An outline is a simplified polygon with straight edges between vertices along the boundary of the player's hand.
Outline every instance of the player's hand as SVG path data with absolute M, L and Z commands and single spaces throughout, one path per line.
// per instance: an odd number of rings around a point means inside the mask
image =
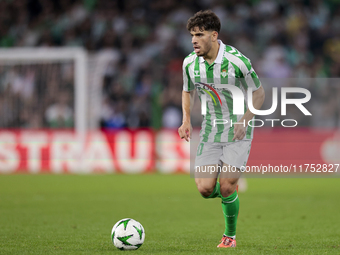
M 245 137 L 246 133 L 247 126 L 246 128 L 243 124 L 243 123 L 241 124 L 234 124 L 234 136 L 232 140 L 233 141 L 237 140 L 241 140 Z
M 178 132 L 181 139 L 182 139 L 184 138 L 188 143 L 191 137 L 192 129 L 192 128 L 191 124 L 188 122 L 184 122 L 181 126 L 180 128 L 179 126 Z

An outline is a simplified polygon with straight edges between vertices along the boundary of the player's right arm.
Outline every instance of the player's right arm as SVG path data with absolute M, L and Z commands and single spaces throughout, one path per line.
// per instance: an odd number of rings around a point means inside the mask
M 178 131 L 180 138 L 183 139 L 184 138 L 187 142 L 191 138 L 192 126 L 191 127 L 190 113 L 193 106 L 194 100 L 194 93 L 195 89 L 194 85 L 191 80 L 190 77 L 188 69 L 190 65 L 190 63 L 189 58 L 186 58 L 183 63 L 183 84 L 182 99 L 182 103 L 183 119 L 182 124 L 179 128 Z
M 183 90 L 182 93 L 182 103 L 183 119 L 181 127 L 179 127 L 178 132 L 181 139 L 183 139 L 184 138 L 188 142 L 191 137 L 192 128 L 190 118 L 190 113 L 192 108 L 194 97 L 194 91 L 192 91 L 188 92 Z

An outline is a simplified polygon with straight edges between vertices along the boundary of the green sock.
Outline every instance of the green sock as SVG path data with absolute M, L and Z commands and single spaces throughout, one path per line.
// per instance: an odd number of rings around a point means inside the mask
M 239 209 L 239 200 L 238 195 L 236 190 L 233 194 L 227 197 L 226 198 L 221 196 L 222 200 L 222 209 L 224 214 L 225 220 L 225 230 L 224 235 L 231 237 L 235 236 L 236 234 L 236 227 Z
M 207 197 L 201 196 L 204 198 L 209 199 L 207 198 L 212 198 L 221 197 L 220 189 L 220 185 L 219 182 L 216 182 L 216 184 L 213 191 L 211 195 Z

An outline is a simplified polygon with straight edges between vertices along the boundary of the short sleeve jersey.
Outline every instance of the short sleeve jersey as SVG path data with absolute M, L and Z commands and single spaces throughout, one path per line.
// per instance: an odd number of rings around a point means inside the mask
M 243 104 L 244 108 L 244 112 L 248 109 L 247 98 L 247 92 L 250 87 L 253 91 L 257 90 L 261 85 L 258 77 L 251 64 L 250 60 L 234 47 L 224 44 L 219 39 L 219 51 L 216 60 L 210 65 L 205 61 L 203 57 L 199 57 L 193 52 L 186 57 L 183 62 L 183 90 L 188 92 L 196 89 L 201 102 L 207 102 L 202 104 L 206 112 L 203 116 L 202 128 L 200 133 L 201 141 L 206 142 L 232 142 L 233 136 L 234 124 L 242 118 L 243 114 L 234 114 L 233 107 L 233 95 L 232 91 L 242 92 L 244 100 Z M 251 140 L 253 137 L 253 127 L 246 122 L 247 130 L 244 140 Z M 230 88 L 225 88 L 227 84 Z

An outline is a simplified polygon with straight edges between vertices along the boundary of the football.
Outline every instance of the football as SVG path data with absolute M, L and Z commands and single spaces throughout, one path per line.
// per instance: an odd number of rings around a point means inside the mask
M 137 249 L 143 244 L 145 237 L 145 232 L 143 226 L 137 221 L 130 218 L 126 218 L 119 221 L 113 226 L 111 233 L 111 239 L 113 243 L 118 249 L 123 250 L 133 250 Z

